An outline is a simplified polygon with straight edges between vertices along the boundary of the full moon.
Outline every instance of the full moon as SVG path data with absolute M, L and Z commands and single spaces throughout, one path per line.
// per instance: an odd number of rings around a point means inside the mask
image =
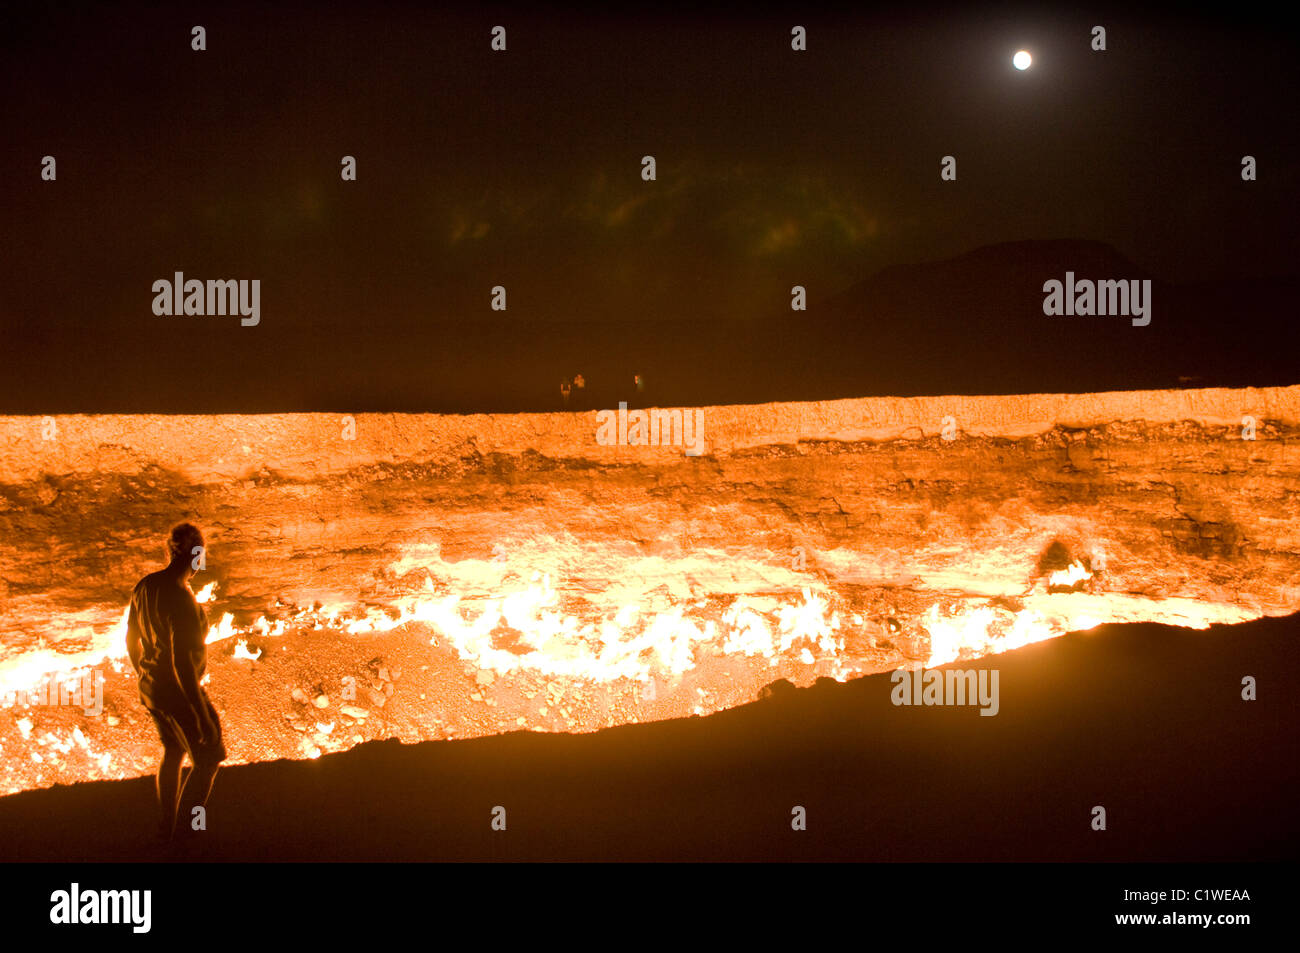
M 1013 64 L 1015 68 L 1022 71 L 1028 68 L 1032 61 L 1032 56 L 1026 51 L 1022 50 L 1015 53 L 1013 57 Z

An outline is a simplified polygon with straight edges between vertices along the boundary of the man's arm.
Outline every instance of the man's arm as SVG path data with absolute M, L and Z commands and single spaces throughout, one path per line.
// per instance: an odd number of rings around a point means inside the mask
M 139 673 L 142 654 L 142 645 L 143 637 L 137 613 L 135 594 L 134 590 L 129 605 L 126 630 L 126 646 L 129 658 L 134 669 Z
M 197 613 L 192 613 L 188 600 L 178 593 L 172 610 L 167 616 L 172 645 L 172 657 L 175 674 L 184 696 L 195 715 L 204 739 L 213 733 L 213 724 L 199 684 L 198 668 L 205 650 L 203 642 L 204 636 Z

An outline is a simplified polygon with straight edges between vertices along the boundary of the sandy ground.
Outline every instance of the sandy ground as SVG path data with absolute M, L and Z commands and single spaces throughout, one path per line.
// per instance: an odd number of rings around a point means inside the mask
M 711 859 L 1220 861 L 1293 858 L 1300 841 L 1294 808 L 1300 788 L 1296 742 L 1300 615 L 1196 631 L 1148 624 L 1103 626 L 969 664 L 999 672 L 999 713 L 983 718 L 974 707 L 895 706 L 888 675 L 826 683 L 705 717 L 624 726 L 586 735 L 515 733 L 483 739 L 421 743 L 374 742 L 314 761 L 260 763 L 223 770 L 210 805 L 209 826 L 184 853 L 150 846 L 151 788 L 148 778 L 60 787 L 0 798 L 0 842 L 5 860 L 294 860 Z M 1242 678 L 1257 679 L 1258 700 L 1242 700 Z M 795 806 L 807 811 L 807 831 L 790 829 Z M 1106 808 L 1107 830 L 1091 829 L 1095 806 Z M 506 809 L 506 831 L 490 827 L 495 807 Z

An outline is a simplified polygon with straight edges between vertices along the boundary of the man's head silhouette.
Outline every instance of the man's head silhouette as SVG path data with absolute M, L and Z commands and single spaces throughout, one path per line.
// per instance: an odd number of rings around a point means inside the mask
M 191 523 L 182 522 L 172 528 L 168 539 L 167 550 L 169 565 L 179 570 L 183 570 L 184 578 L 188 578 L 196 572 L 193 562 L 196 555 L 195 549 L 205 546 L 204 538 L 198 527 Z

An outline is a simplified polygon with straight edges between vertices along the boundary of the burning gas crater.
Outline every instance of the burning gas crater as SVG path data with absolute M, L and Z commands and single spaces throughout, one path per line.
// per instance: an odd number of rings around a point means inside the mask
M 1148 600 L 1097 592 L 1095 575 L 1079 562 L 1036 581 L 1020 599 L 935 598 L 911 620 L 878 614 L 823 586 L 804 586 L 800 591 L 682 599 L 663 586 L 650 591 L 625 582 L 601 594 L 555 586 L 548 573 L 479 560 L 443 563 L 424 548 L 389 567 L 399 588 L 384 605 L 281 605 L 243 625 L 220 608 L 219 583 L 210 580 L 195 592 L 212 617 L 207 684 L 223 715 L 232 764 L 280 757 L 312 758 L 374 739 L 396 737 L 409 742 L 477 736 L 515 730 L 586 732 L 621 723 L 709 713 L 753 700 L 760 687 L 782 677 L 804 685 L 820 677 L 839 679 L 900 667 L 930 666 L 1002 652 L 1104 621 L 1155 620 L 1200 627 L 1252 617 L 1241 609 L 1183 600 Z M 73 781 L 134 776 L 152 769 L 157 743 L 137 701 L 125 645 L 126 611 L 88 651 L 66 654 L 42 650 L 6 660 L 0 670 L 0 694 L 10 705 L 12 729 L 3 739 L 4 792 Z M 102 712 L 94 713 L 93 684 L 102 677 Z
M 177 519 L 192 518 L 208 532 L 208 568 L 193 583 L 210 608 L 209 689 L 222 717 L 232 763 L 317 757 L 375 739 L 452 740 L 517 731 L 587 732 L 625 723 L 703 715 L 753 701 L 766 685 L 785 678 L 798 685 L 989 655 L 1104 622 L 1151 621 L 1198 628 L 1300 609 L 1300 387 L 1262 389 L 896 398 L 701 408 L 708 446 L 696 457 L 672 447 L 601 444 L 594 415 L 293 414 L 184 416 L 121 415 L 0 418 L 0 702 L 0 792 L 152 772 L 160 750 L 154 729 L 140 705 L 124 648 L 124 601 L 137 579 L 159 566 L 163 536 Z M 1244 440 L 1243 414 L 1257 423 Z

